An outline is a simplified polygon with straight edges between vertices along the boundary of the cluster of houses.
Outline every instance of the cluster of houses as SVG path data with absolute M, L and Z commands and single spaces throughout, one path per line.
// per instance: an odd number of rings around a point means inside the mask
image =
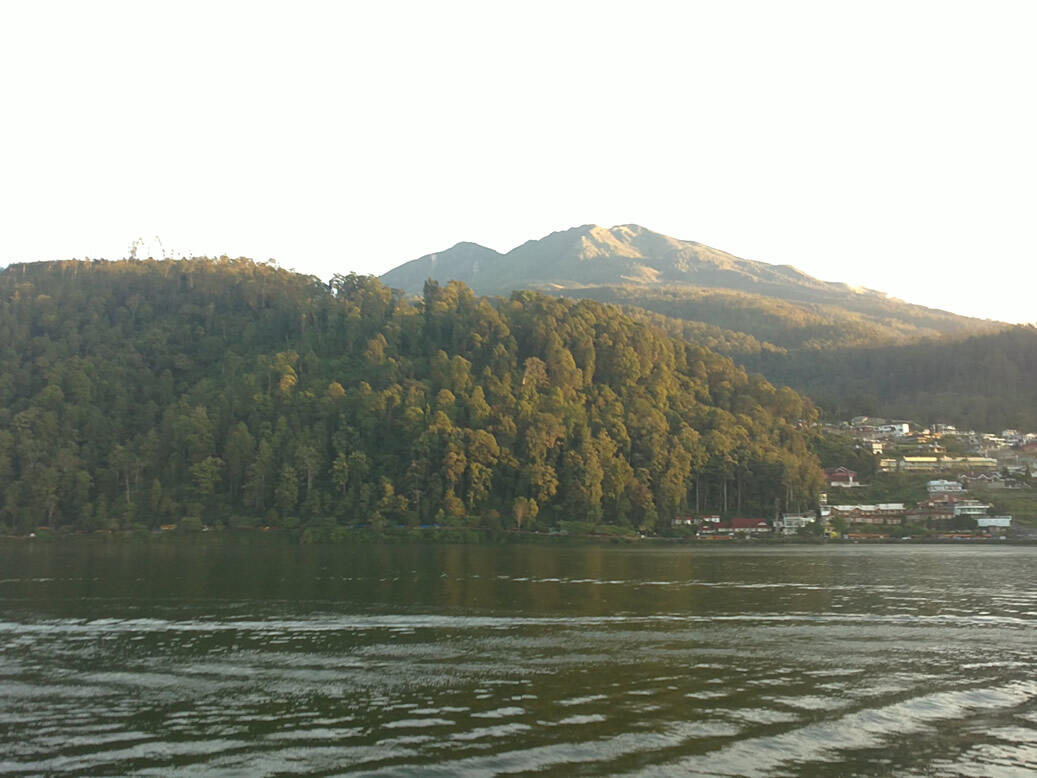
M 694 528 L 698 537 L 723 537 L 772 534 L 774 530 L 772 523 L 765 519 L 749 518 L 736 518 L 723 521 L 720 516 L 711 515 L 698 518 L 682 517 L 673 520 L 673 526 Z
M 968 496 L 968 485 L 980 484 L 988 488 L 1019 489 L 1030 488 L 1026 484 L 998 473 L 970 473 L 957 480 L 935 479 L 927 483 L 928 498 L 910 507 L 904 502 L 865 504 L 828 504 L 827 494 L 821 495 L 819 510 L 802 513 L 783 513 L 773 520 L 758 518 L 739 518 L 722 520 L 720 516 L 686 517 L 675 519 L 673 525 L 695 530 L 696 536 L 707 539 L 767 535 L 795 535 L 818 522 L 824 533 L 833 537 L 840 533 L 835 527 L 879 530 L 873 537 L 882 537 L 881 531 L 904 525 L 916 526 L 939 531 L 977 531 L 985 535 L 1002 535 L 1012 527 L 1012 516 L 990 515 L 991 505 Z M 827 471 L 830 485 L 846 488 L 858 485 L 856 472 L 842 467 Z
M 933 492 L 933 485 L 942 485 L 939 490 L 946 493 L 954 493 L 966 491 L 968 486 L 974 485 L 989 489 L 1029 489 L 1027 484 L 1011 475 L 1011 468 L 1006 468 L 1009 472 L 990 470 L 963 473 L 955 480 L 936 480 L 927 482 L 929 491 Z M 857 472 L 845 467 L 825 469 L 825 481 L 831 489 L 843 489 L 865 486 L 859 481 Z
M 853 536 L 883 537 L 895 527 L 922 527 L 938 533 L 1002 535 L 1013 526 L 1011 516 L 990 514 L 991 505 L 969 497 L 968 490 L 973 485 L 991 489 L 1029 489 L 1028 485 L 1014 476 L 1037 467 L 1037 434 L 1007 429 L 998 434 L 959 430 L 951 424 L 936 424 L 924 428 L 909 421 L 858 417 L 831 427 L 830 432 L 854 437 L 857 447 L 881 457 L 878 469 L 883 472 L 930 473 L 937 477 L 927 483 L 928 498 L 911 505 L 901 502 L 866 504 L 843 500 L 829 502 L 827 494 L 822 495 L 817 511 L 779 514 L 775 519 L 745 518 L 723 520 L 718 516 L 675 518 L 674 526 L 687 528 L 703 539 L 724 539 L 743 536 L 798 535 L 806 528 L 832 537 L 842 533 Z M 857 472 L 845 466 L 824 471 L 830 493 L 850 496 L 855 487 L 863 487 Z M 966 455 L 950 455 L 944 445 L 971 452 Z M 951 435 L 957 441 L 954 447 L 944 438 Z
M 964 465 L 972 469 L 998 466 L 997 460 L 988 458 L 990 454 L 1011 452 L 1014 456 L 1030 458 L 1037 456 L 1037 433 L 1006 429 L 998 433 L 982 433 L 971 430 L 960 430 L 952 424 L 937 423 L 927 427 L 903 420 L 890 420 L 859 416 L 838 425 L 831 425 L 832 431 L 852 435 L 861 447 L 880 455 L 891 447 L 916 448 L 922 453 L 930 453 L 932 458 L 908 458 L 905 464 L 901 458 L 883 462 L 884 469 L 931 470 L 950 469 Z M 946 454 L 941 443 L 945 437 L 952 437 L 962 446 L 975 453 L 977 457 L 949 458 L 941 455 Z M 963 461 L 975 458 L 974 462 Z
M 1012 517 L 1005 515 L 988 515 L 992 506 L 979 500 L 963 497 L 965 493 L 937 492 L 930 490 L 930 497 L 909 508 L 904 502 L 869 504 L 854 504 L 822 505 L 820 509 L 821 518 L 829 525 L 839 518 L 846 526 L 857 525 L 879 526 L 886 528 L 908 524 L 937 530 L 966 529 L 976 529 L 991 534 L 999 534 L 1012 527 Z
M 977 485 L 989 489 L 1029 489 L 1027 484 L 1001 472 L 992 472 L 988 467 L 987 471 L 971 472 L 961 475 L 957 480 L 941 479 L 930 480 L 927 484 L 928 498 L 910 508 L 904 503 L 897 502 L 870 504 L 846 504 L 828 505 L 827 495 L 823 495 L 819 513 L 827 525 L 835 518 L 841 519 L 848 525 L 881 525 L 885 526 L 911 524 L 933 529 L 940 529 L 962 525 L 965 521 L 975 520 L 975 528 L 989 532 L 1011 528 L 1012 516 L 988 516 L 992 506 L 968 497 L 968 486 Z M 826 480 L 830 488 L 845 489 L 861 486 L 856 472 L 844 467 L 826 469 Z

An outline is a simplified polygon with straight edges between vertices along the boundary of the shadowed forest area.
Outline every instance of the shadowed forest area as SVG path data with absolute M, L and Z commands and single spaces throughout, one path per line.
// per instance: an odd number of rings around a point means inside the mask
M 809 506 L 821 482 L 819 464 L 810 447 L 810 423 L 817 415 L 809 399 L 750 375 L 723 356 L 626 316 L 612 305 L 518 292 L 507 298 L 478 298 L 465 285 L 428 283 L 421 299 L 409 301 L 371 277 L 337 276 L 329 283 L 247 259 L 72 261 L 14 265 L 0 273 L 0 520 L 8 531 L 25 532 L 39 526 L 85 530 L 157 526 L 165 524 L 336 528 L 426 525 L 548 529 L 567 518 L 646 530 L 688 511 L 772 516 L 776 508 Z

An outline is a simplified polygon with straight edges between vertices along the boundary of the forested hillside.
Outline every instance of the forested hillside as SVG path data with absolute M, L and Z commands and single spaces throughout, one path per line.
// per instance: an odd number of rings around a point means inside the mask
M 740 357 L 744 364 L 767 375 L 771 380 L 796 387 L 810 396 L 838 419 L 862 414 L 912 418 L 924 423 L 943 421 L 983 431 L 999 431 L 1006 428 L 1037 430 L 1037 327 L 1022 324 L 997 333 L 961 338 L 934 339 L 898 346 L 876 346 L 837 350 L 776 354 L 762 350 Z
M 535 289 L 553 295 L 618 304 L 630 316 L 733 358 L 737 363 L 771 381 L 809 395 L 828 414 L 839 419 L 861 414 L 940 420 L 990 431 L 1010 427 L 1037 428 L 1032 334 L 1001 322 L 975 319 L 904 302 L 875 291 L 822 281 L 790 267 L 742 259 L 698 243 L 674 239 L 631 224 L 606 229 L 586 224 L 524 243 L 504 254 L 469 242 L 401 265 L 382 276 L 384 282 L 418 294 L 425 279 L 460 279 L 485 294 L 509 294 L 512 289 Z
M 591 299 L 628 306 L 636 306 L 674 319 L 697 323 L 704 323 L 731 333 L 749 337 L 780 350 L 802 350 L 810 352 L 882 344 L 903 344 L 950 333 L 991 332 L 1008 326 L 967 319 L 927 308 L 929 316 L 909 316 L 905 311 L 919 307 L 896 301 L 872 300 L 867 314 L 836 305 L 797 301 L 739 291 L 670 284 L 663 287 L 624 285 L 564 289 L 557 292 L 568 297 Z M 882 308 L 883 301 L 888 303 L 888 311 Z M 726 341 L 738 342 L 729 336 Z
M 41 526 L 95 529 L 167 524 L 297 527 L 420 525 L 550 527 L 568 518 L 648 529 L 688 510 L 771 515 L 777 506 L 807 506 L 821 483 L 804 426 L 816 413 L 805 398 L 746 374 L 728 359 L 597 302 L 564 300 L 521 291 L 508 299 L 478 299 L 465 285 L 429 283 L 421 299 L 409 302 L 371 277 L 338 276 L 329 284 L 261 263 L 224 260 L 55 262 L 12 266 L 0 273 L 0 524 L 19 533 Z

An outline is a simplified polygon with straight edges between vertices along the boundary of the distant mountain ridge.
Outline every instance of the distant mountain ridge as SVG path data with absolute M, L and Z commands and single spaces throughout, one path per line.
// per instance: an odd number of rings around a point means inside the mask
M 818 344 L 817 332 L 827 327 L 833 334 L 832 345 L 858 344 L 868 341 L 894 343 L 944 335 L 964 335 L 999 330 L 1007 325 L 907 303 L 878 291 L 819 280 L 791 266 L 744 259 L 697 242 L 676 239 L 630 223 L 609 228 L 586 224 L 529 241 L 503 254 L 475 243 L 460 243 L 451 248 L 403 264 L 381 276 L 382 283 L 419 295 L 426 279 L 462 281 L 479 294 L 506 295 L 517 289 L 530 289 L 638 306 L 672 317 L 714 325 L 788 347 Z M 777 341 L 773 339 L 775 315 L 789 326 Z M 736 318 L 728 313 L 733 307 L 741 311 Z
M 382 276 L 382 281 L 414 293 L 419 292 L 430 268 L 438 274 L 449 273 L 452 279 L 461 280 L 481 294 L 502 294 L 532 284 L 544 287 L 634 283 L 638 284 L 679 283 L 735 289 L 761 294 L 769 285 L 785 290 L 797 287 L 814 293 L 827 291 L 838 294 L 853 293 L 846 284 L 833 284 L 816 279 L 795 268 L 744 259 L 693 241 L 680 240 L 631 224 L 607 228 L 589 224 L 553 233 L 540 239 L 528 241 L 504 254 L 475 243 L 462 242 L 445 251 L 430 254 L 397 267 Z

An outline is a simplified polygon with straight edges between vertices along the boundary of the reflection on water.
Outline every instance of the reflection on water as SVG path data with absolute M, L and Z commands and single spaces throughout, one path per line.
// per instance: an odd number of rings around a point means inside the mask
M 195 545 L 21 546 L 0 550 L 0 774 L 427 775 L 866 775 L 1015 776 L 1037 771 L 1037 548 L 852 547 L 686 549 L 682 548 L 474 546 L 323 548 L 265 545 L 250 547 L 200 539 Z

